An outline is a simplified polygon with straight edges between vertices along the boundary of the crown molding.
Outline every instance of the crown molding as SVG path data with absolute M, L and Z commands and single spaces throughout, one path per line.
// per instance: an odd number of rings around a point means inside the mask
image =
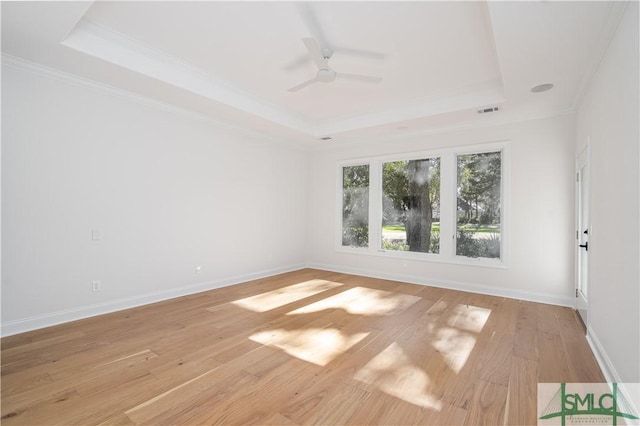
M 276 138 L 245 127 L 235 126 L 215 119 L 209 116 L 166 103 L 122 89 L 108 85 L 18 57 L 3 53 L 0 56 L 3 65 L 29 72 L 70 85 L 99 92 L 141 105 L 165 112 L 203 121 L 218 128 L 233 131 L 261 142 L 265 141 L 305 151 L 321 151 L 365 143 L 371 143 L 381 140 L 401 140 L 430 135 L 450 133 L 460 131 L 500 126 L 570 114 L 574 114 L 576 110 L 572 108 L 552 113 L 487 122 L 465 122 L 450 126 L 431 128 L 409 133 L 395 134 L 387 134 L 376 137 L 350 137 L 348 141 L 342 141 L 338 144 L 318 145 L 303 145 L 298 141 L 282 138 Z
M 523 116 L 516 116 L 505 119 L 499 119 L 491 121 L 469 121 L 463 122 L 453 125 L 434 128 L 427 128 L 407 133 L 386 134 L 379 136 L 372 137 L 368 136 L 363 137 L 359 136 L 350 138 L 348 141 L 340 141 L 338 145 L 333 144 L 314 146 L 311 151 L 327 151 L 366 143 L 371 144 L 382 142 L 391 142 L 395 143 L 414 139 L 427 136 L 450 134 L 458 132 L 486 129 L 511 125 L 575 114 L 576 110 L 569 108 L 553 112 Z
M 262 142 L 267 141 L 292 148 L 305 149 L 299 142 L 287 139 L 276 138 L 245 127 L 235 126 L 215 119 L 209 116 L 167 103 L 163 102 L 119 88 L 92 80 L 18 57 L 3 53 L 0 55 L 2 66 L 9 66 L 16 69 L 36 74 L 40 76 L 74 86 L 98 92 L 134 103 L 161 111 L 203 121 L 220 129 L 228 130 L 239 133 L 245 136 Z
M 336 119 L 321 126 L 322 135 L 330 135 L 365 128 L 378 126 L 415 119 L 457 112 L 492 105 L 501 104 L 506 101 L 502 87 L 502 79 L 496 79 L 471 86 L 461 87 L 456 90 L 421 99 L 393 108 L 388 108 L 372 113 Z
M 311 135 L 318 135 L 317 130 L 312 123 L 291 112 L 282 110 L 274 105 L 269 104 L 218 80 L 212 75 L 173 56 L 147 46 L 136 40 L 83 18 L 61 44 L 75 50 L 142 74 L 231 107 L 257 116 L 283 126 Z
M 67 47 L 112 63 L 228 106 L 262 118 L 281 126 L 298 131 L 314 138 L 423 117 L 449 113 L 491 104 L 498 104 L 504 102 L 504 92 L 501 79 L 490 81 L 397 106 L 376 111 L 352 116 L 337 117 L 323 123 L 317 123 L 294 112 L 282 109 L 226 84 L 210 74 L 171 55 L 145 45 L 134 39 L 83 18 L 62 43 Z

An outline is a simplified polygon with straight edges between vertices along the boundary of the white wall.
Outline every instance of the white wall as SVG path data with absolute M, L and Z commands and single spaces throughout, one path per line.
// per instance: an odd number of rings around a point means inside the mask
M 577 120 L 577 148 L 579 152 L 590 140 L 591 152 L 591 214 L 592 234 L 590 238 L 590 292 L 589 333 L 600 355 L 609 366 L 611 376 L 610 380 L 632 382 L 640 382 L 640 321 L 639 222 L 640 218 L 639 201 L 639 80 L 638 3 L 631 1 L 602 62 L 579 108 Z
M 573 114 L 558 117 L 496 127 L 379 141 L 316 152 L 311 159 L 310 220 L 310 260 L 315 266 L 376 276 L 437 285 L 563 304 L 573 304 L 572 293 L 574 286 L 573 247 L 575 121 Z M 426 150 L 440 147 L 476 144 L 510 139 L 511 163 L 511 190 L 508 237 L 511 246 L 509 269 L 500 269 L 410 260 L 404 268 L 400 259 L 340 252 L 335 250 L 336 184 L 336 167 L 339 160 L 385 154 Z
M 69 84 L 10 66 L 2 66 L 2 312 L 3 335 L 102 312 L 301 267 L 305 260 L 306 171 L 307 153 L 184 114 L 178 114 L 143 105 L 100 90 Z M 100 229 L 102 240 L 91 241 L 92 229 Z M 92 280 L 101 280 L 102 291 L 92 292 Z M 202 265 L 202 274 L 195 274 L 195 265 Z
M 592 150 L 592 205 L 590 338 L 614 381 L 640 381 L 639 250 L 638 61 L 638 4 L 632 1 L 576 117 L 569 115 L 494 127 L 350 145 L 305 153 L 203 120 L 145 106 L 102 91 L 69 84 L 3 65 L 2 78 L 2 329 L 3 335 L 296 268 L 306 263 L 325 268 L 551 302 L 571 304 L 574 285 L 574 157 L 589 138 Z M 505 140 L 511 140 L 511 194 L 509 210 L 509 268 L 498 269 L 409 260 L 405 268 L 400 260 L 335 251 L 336 167 L 337 160 Z M 101 292 L 91 292 L 91 281 L 98 279 L 103 283 Z M 91 229 L 100 229 L 102 240 L 91 242 Z M 204 268 L 200 276 L 193 272 L 197 264 Z

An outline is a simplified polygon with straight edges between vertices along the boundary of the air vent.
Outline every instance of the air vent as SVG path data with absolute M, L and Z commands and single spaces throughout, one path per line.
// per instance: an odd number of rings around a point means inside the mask
M 497 106 L 493 106 L 495 107 L 489 107 L 477 110 L 477 113 L 482 114 L 491 113 L 499 111 L 499 107 Z
M 549 83 L 544 83 L 546 84 L 541 84 L 530 89 L 531 92 L 534 93 L 539 93 L 547 91 L 553 88 L 554 86 L 553 84 Z
M 326 137 L 321 137 L 320 140 L 325 141 L 332 140 L 332 138 L 328 136 L 324 136 Z

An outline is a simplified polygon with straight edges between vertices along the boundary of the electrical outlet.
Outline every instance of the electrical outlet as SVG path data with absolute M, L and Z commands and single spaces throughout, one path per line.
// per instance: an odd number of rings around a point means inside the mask
M 202 267 L 198 265 L 199 266 L 196 266 L 195 270 L 196 274 L 200 274 L 202 270 Z
M 101 290 L 101 281 L 97 280 L 94 280 L 92 283 L 92 289 L 95 293 L 96 292 Z
M 92 229 L 91 232 L 91 238 L 93 241 L 97 241 L 101 240 L 101 233 L 99 229 Z
M 403 258 L 401 265 L 402 263 L 402 267 L 405 268 L 406 268 L 408 264 L 407 260 L 404 260 Z

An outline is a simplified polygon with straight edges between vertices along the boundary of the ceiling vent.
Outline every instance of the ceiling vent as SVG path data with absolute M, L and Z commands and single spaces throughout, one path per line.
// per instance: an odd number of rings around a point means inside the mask
M 324 136 L 326 137 L 321 137 L 320 140 L 325 141 L 332 140 L 332 138 L 328 136 Z
M 499 111 L 499 107 L 497 106 L 493 106 L 495 107 L 490 107 L 484 108 L 477 110 L 478 115 L 479 114 L 482 114 L 491 113 Z
M 541 84 L 530 89 L 531 92 L 534 93 L 539 93 L 547 91 L 553 88 L 555 86 L 554 85 L 550 83 L 545 83 L 547 84 Z

